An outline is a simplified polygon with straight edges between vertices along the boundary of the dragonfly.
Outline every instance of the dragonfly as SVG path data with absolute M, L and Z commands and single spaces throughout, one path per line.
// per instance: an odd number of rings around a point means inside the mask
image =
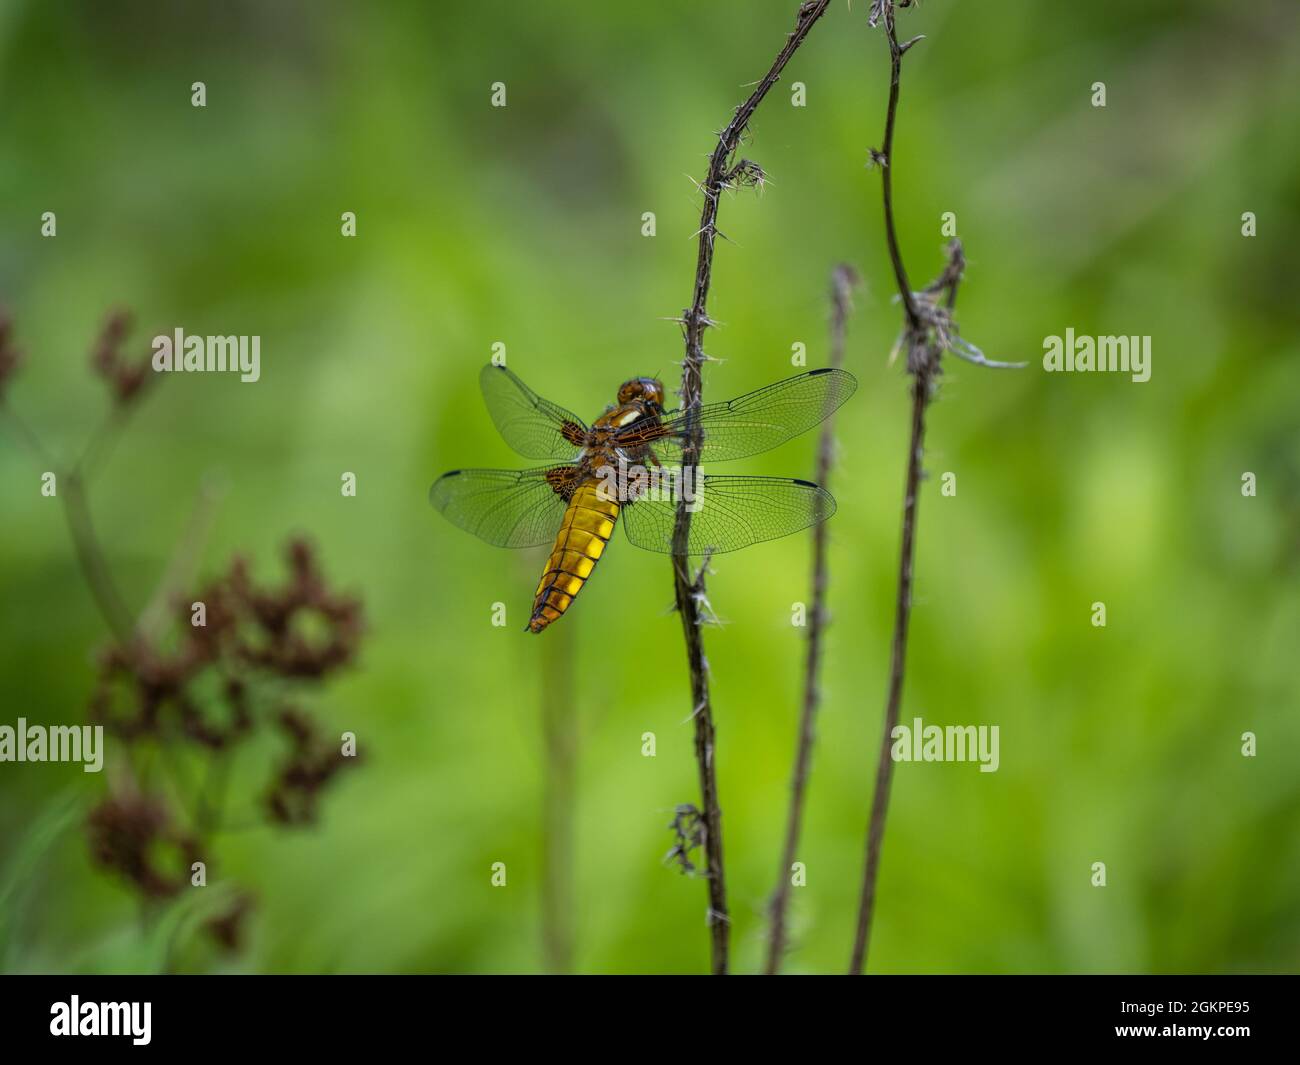
M 836 503 L 828 491 L 805 479 L 762 476 L 723 476 L 700 473 L 699 464 L 739 459 L 768 451 L 822 422 L 855 392 L 857 378 L 842 369 L 818 368 L 724 402 L 666 411 L 664 386 L 657 378 L 634 377 L 621 385 L 612 404 L 589 426 L 566 409 L 538 395 L 504 364 L 488 363 L 479 377 L 489 415 L 507 444 L 521 456 L 548 462 L 532 469 L 453 469 L 431 485 L 429 502 L 454 525 L 497 547 L 522 548 L 550 544 L 551 551 L 533 600 L 527 631 L 540 633 L 566 613 L 594 571 L 620 521 L 629 542 L 642 549 L 670 554 L 713 555 L 788 535 L 830 518 Z M 689 512 L 688 526 L 679 531 L 679 513 Z

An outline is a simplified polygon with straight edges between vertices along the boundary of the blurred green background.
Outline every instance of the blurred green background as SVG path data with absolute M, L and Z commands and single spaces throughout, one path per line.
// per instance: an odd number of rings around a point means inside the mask
M 689 303 L 702 178 L 713 139 L 793 25 L 794 0 L 668 0 L 652 4 L 0 3 L 0 296 L 29 359 L 8 400 L 58 455 L 75 455 L 106 407 L 86 355 L 108 308 L 134 310 L 133 353 L 170 329 L 262 336 L 261 382 L 178 374 L 151 393 L 90 489 L 99 534 L 133 606 L 149 598 L 206 480 L 223 488 L 201 569 L 246 551 L 269 580 L 289 533 L 312 537 L 334 582 L 364 597 L 369 628 L 358 665 L 310 700 L 331 733 L 354 730 L 367 760 L 329 792 L 314 830 L 242 830 L 214 841 L 210 881 L 252 890 L 258 901 L 242 951 L 187 950 L 183 967 L 241 971 L 543 971 L 544 693 L 573 661 L 573 693 L 554 718 L 574 742 L 571 966 L 581 972 L 704 972 L 706 886 L 662 865 L 674 806 L 698 800 L 685 665 L 668 560 L 616 541 L 562 626 L 536 637 L 521 632 L 544 553 L 495 550 L 450 526 L 426 504 L 427 485 L 449 467 L 526 465 L 495 434 L 477 392 L 477 372 L 500 341 L 515 372 L 554 401 L 594 417 L 629 375 L 660 372 L 674 387 L 683 345 L 671 318 Z M 941 267 L 940 215 L 954 211 L 970 264 L 958 305 L 963 333 L 995 358 L 1031 360 L 1027 371 L 996 373 L 951 360 L 931 417 L 904 721 L 1001 726 L 1001 767 L 900 765 L 891 806 L 870 969 L 903 972 L 1295 971 L 1300 953 L 1300 702 L 1297 698 L 1300 360 L 1294 278 L 1300 218 L 1300 27 L 1295 4 L 1168 1 L 1067 4 L 930 2 L 900 14 L 900 36 L 928 35 L 907 57 L 893 170 L 903 251 L 917 286 Z M 862 386 L 839 416 L 825 677 L 787 972 L 841 971 L 847 965 L 887 675 L 908 415 L 907 378 L 886 360 L 899 327 L 868 147 L 880 144 L 888 76 L 886 43 L 858 4 L 833 4 L 758 115 L 744 152 L 768 170 L 768 189 L 726 198 L 715 275 L 705 399 L 723 399 L 790 375 L 793 343 L 825 362 L 828 274 L 842 260 L 863 273 L 845 361 Z M 804 534 L 717 559 L 709 589 L 724 626 L 709 633 L 736 969 L 759 968 L 784 825 L 806 630 L 791 626 L 792 603 L 809 598 L 810 537 Z M 108 783 L 71 765 L 0 765 L 0 885 L 6 885 L 3 966 L 20 971 L 149 969 L 159 964 L 132 893 L 93 865 L 75 811 Z M 0 723 L 82 721 L 106 632 L 80 576 L 59 509 L 6 428 L 0 439 Z M 1065 331 L 1153 336 L 1152 380 L 1042 372 L 1042 338 Z M 725 471 L 811 476 L 815 434 Z M 234 794 L 255 804 L 258 755 L 235 755 Z M 58 237 L 40 237 L 41 212 L 57 212 Z M 357 212 L 358 236 L 340 236 L 341 212 Z M 941 472 L 957 473 L 957 496 L 939 496 Z M 340 496 L 341 472 L 358 474 L 356 498 Z M 507 108 L 488 106 L 495 81 L 507 84 Z M 1090 625 L 1092 602 L 1107 603 L 1108 627 Z M 1242 472 L 1258 475 L 1258 497 L 1241 496 Z M 1258 734 L 1258 757 L 1241 756 L 1244 731 Z M 1256 212 L 1258 236 L 1241 236 L 1242 212 Z M 507 887 L 490 885 L 492 863 L 507 863 Z

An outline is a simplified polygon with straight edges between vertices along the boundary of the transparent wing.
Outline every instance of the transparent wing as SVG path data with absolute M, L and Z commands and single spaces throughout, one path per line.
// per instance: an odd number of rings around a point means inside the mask
M 853 374 L 840 369 L 822 368 L 776 383 L 726 402 L 703 405 L 698 414 L 698 423 L 703 432 L 703 445 L 697 461 L 703 463 L 732 460 L 768 451 L 823 421 L 853 394 L 858 384 Z M 686 411 L 674 411 L 664 415 L 657 421 L 647 420 L 631 425 L 619 434 L 619 445 L 635 453 L 647 446 L 663 465 L 681 464 L 687 429 Z
M 504 439 L 517 453 L 530 458 L 555 459 L 573 459 L 587 427 L 582 421 L 565 409 L 537 395 L 505 366 L 487 364 L 480 373 L 480 384 L 490 416 Z
M 434 482 L 429 493 L 430 503 L 455 525 L 496 546 L 519 548 L 551 543 L 560 527 L 577 472 L 571 464 L 519 471 L 491 469 L 467 469 L 450 471 Z
M 831 494 L 811 482 L 791 478 L 700 475 L 689 531 L 688 554 L 720 553 L 740 549 L 759 542 L 786 536 L 832 516 L 837 506 Z M 671 553 L 678 503 L 666 493 L 661 496 L 645 495 L 624 506 L 620 516 L 629 541 L 642 549 Z

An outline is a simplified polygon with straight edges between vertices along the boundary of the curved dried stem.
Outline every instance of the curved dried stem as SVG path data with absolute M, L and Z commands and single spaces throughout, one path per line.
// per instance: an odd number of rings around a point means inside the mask
M 721 194 L 725 188 L 762 184 L 763 170 L 750 160 L 732 161 L 753 115 L 829 4 L 829 0 L 809 0 L 799 6 L 796 24 L 771 66 L 719 136 L 703 187 L 703 201 L 692 303 L 681 319 L 686 347 L 680 395 L 687 417 L 687 439 L 682 466 L 690 467 L 692 477 L 701 436 L 693 415 L 702 404 L 703 332 L 712 323 L 707 313 Z M 723 856 L 722 813 L 718 796 L 715 759 L 716 738 L 709 689 L 708 666 L 703 644 L 701 604 L 705 594 L 705 566 L 692 576 L 687 551 L 691 515 L 684 500 L 678 507 L 673 539 L 674 599 L 681 619 L 687 654 L 695 730 L 695 750 L 702 800 L 703 831 L 709 896 L 708 922 L 711 947 L 711 972 L 720 975 L 729 971 L 729 928 Z
M 779 971 L 787 940 L 787 914 L 790 897 L 792 867 L 796 859 L 815 733 L 815 720 L 821 697 L 819 680 L 825 627 L 828 621 L 826 601 L 829 580 L 827 522 L 819 521 L 813 528 L 813 558 L 812 599 L 808 620 L 808 639 L 802 700 L 786 830 L 776 888 L 771 905 L 771 923 L 765 973 L 772 976 Z M 833 271 L 831 283 L 831 337 L 829 365 L 838 369 L 843 363 L 846 328 L 852 290 L 859 280 L 852 267 L 842 264 Z M 828 483 L 834 455 L 834 415 L 822 423 L 814 482 L 825 487 Z
M 966 262 L 960 241 L 952 240 L 947 249 L 948 260 L 941 274 L 920 293 L 911 290 L 898 244 L 892 198 L 893 161 L 892 150 L 903 55 L 920 37 L 900 45 L 895 30 L 895 7 L 910 7 L 910 0 L 873 0 L 870 24 L 883 23 L 890 50 L 891 78 L 883 150 L 871 154 L 882 166 L 882 192 L 886 237 L 904 314 L 903 329 L 896 348 L 906 350 L 908 371 L 912 376 L 912 413 L 907 457 L 898 581 L 887 702 L 867 834 L 865 866 L 849 972 L 859 974 L 866 963 L 893 771 L 891 736 L 900 714 L 912 600 L 918 497 L 921 484 L 927 409 L 937 387 L 944 351 L 990 368 L 1015 368 L 1024 364 L 1001 363 L 986 359 L 980 349 L 959 335 L 952 313 Z

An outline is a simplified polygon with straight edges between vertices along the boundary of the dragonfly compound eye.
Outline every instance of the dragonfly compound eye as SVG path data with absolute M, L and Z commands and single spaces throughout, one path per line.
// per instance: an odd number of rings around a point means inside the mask
M 619 404 L 626 404 L 636 401 L 646 402 L 658 408 L 662 408 L 664 396 L 663 385 L 658 380 L 647 377 L 639 377 L 625 382 L 620 388 L 617 396 Z

